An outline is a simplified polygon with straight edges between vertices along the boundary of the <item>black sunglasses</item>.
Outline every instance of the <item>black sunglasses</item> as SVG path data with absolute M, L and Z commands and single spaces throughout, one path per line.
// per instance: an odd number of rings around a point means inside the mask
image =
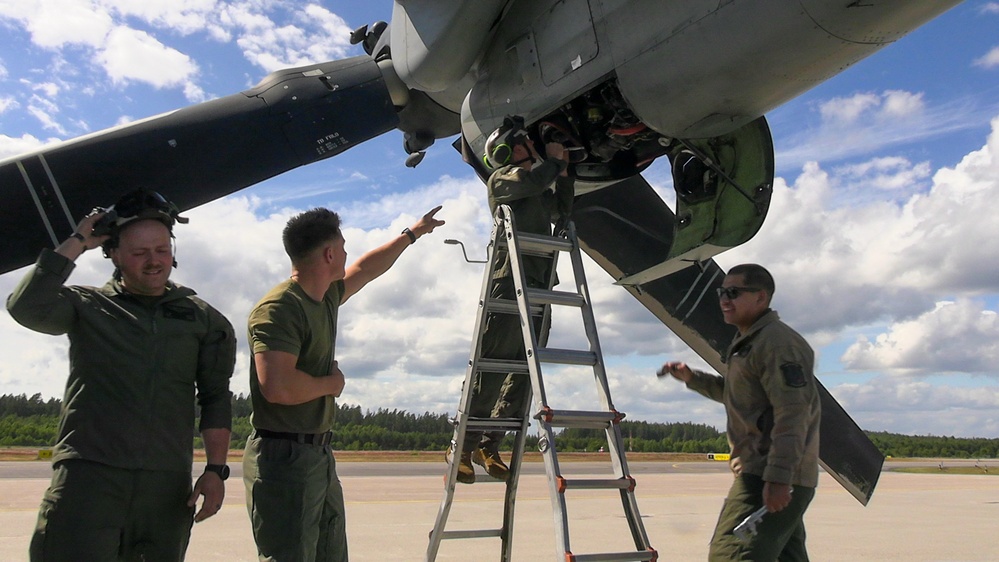
M 733 300 L 739 297 L 739 295 L 745 292 L 756 292 L 761 291 L 764 289 L 749 287 L 729 286 L 731 287 L 720 287 L 715 290 L 719 298 L 726 298 L 730 300 Z

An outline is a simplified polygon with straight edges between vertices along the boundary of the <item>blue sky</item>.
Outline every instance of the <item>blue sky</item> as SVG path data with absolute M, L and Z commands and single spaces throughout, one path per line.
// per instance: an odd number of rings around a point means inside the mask
M 778 178 L 768 219 L 754 240 L 717 258 L 724 268 L 746 260 L 767 264 L 778 280 L 775 308 L 808 338 L 819 353 L 818 376 L 865 429 L 917 434 L 999 437 L 999 239 L 995 217 L 999 177 L 999 1 L 968 1 L 768 115 L 775 142 Z M 178 282 L 191 286 L 230 317 L 241 338 L 248 310 L 267 289 L 289 273 L 278 235 L 290 214 L 320 204 L 342 212 L 348 251 L 354 257 L 385 241 L 438 203 L 448 224 L 407 251 L 394 269 L 350 301 L 342 315 L 338 348 L 348 383 L 342 400 L 365 407 L 444 412 L 457 408 L 481 273 L 442 239 L 462 238 L 472 253 L 482 253 L 489 224 L 483 187 L 445 141 L 438 142 L 417 169 L 405 168 L 401 134 L 397 130 L 326 161 L 286 174 L 190 212 L 191 224 L 178 229 Z M 391 17 L 390 2 L 169 1 L 129 0 L 0 2 L 0 158 L 248 88 L 272 70 L 360 54 L 346 39 L 350 29 Z M 723 428 L 722 407 L 652 375 L 657 365 L 667 359 L 699 360 L 592 262 L 588 272 L 617 407 L 635 420 L 704 422 Z M 0 313 L 0 392 L 61 396 L 67 370 L 65 338 L 40 336 L 18 326 Z M 568 368 L 549 377 L 563 407 L 585 407 L 596 397 L 586 372 Z M 109 274 L 109 265 L 92 251 L 81 259 L 71 282 L 100 285 Z M 668 165 L 655 164 L 646 175 L 672 206 Z M 232 389 L 246 393 L 248 354 L 242 342 Z M 580 338 L 578 327 L 557 316 L 552 343 Z M 0 275 L 0 292 L 7 295 L 24 272 Z

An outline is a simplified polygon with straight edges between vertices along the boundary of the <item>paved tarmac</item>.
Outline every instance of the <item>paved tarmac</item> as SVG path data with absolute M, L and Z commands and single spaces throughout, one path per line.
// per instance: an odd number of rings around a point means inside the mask
M 809 552 L 813 561 L 999 561 L 999 477 L 985 475 L 913 474 L 884 472 L 869 506 L 863 507 L 828 476 L 822 473 L 818 492 L 806 516 Z M 442 496 L 444 463 L 339 463 L 347 506 L 351 561 L 422 561 Z M 723 463 L 649 463 L 630 463 L 638 483 L 636 493 L 647 532 L 661 560 L 705 560 L 708 541 L 730 479 Z M 0 561 L 25 560 L 40 498 L 48 484 L 49 466 L 40 462 L 0 462 Z M 218 515 L 194 527 L 187 561 L 256 561 L 238 466 L 234 466 L 223 509 Z M 568 491 L 572 550 L 577 554 L 634 549 L 616 491 Z M 541 463 L 526 463 L 518 492 L 514 538 L 514 561 L 555 560 L 552 510 Z M 478 484 L 458 487 L 448 529 L 480 529 L 500 526 L 504 486 L 480 473 Z M 499 539 L 465 539 L 443 542 L 437 561 L 499 560 Z M 605 467 L 599 463 L 565 463 L 566 472 L 597 474 Z

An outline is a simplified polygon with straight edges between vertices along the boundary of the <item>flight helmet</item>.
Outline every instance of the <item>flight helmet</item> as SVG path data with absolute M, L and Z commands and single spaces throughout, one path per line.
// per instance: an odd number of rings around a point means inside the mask
M 525 127 L 523 117 L 517 116 L 506 116 L 502 125 L 492 132 L 487 139 L 484 152 L 484 163 L 493 170 L 510 163 L 517 164 L 520 162 L 511 162 L 514 147 L 519 144 L 524 144 L 529 142 L 528 132 Z
M 173 233 L 172 228 L 175 223 L 188 223 L 189 219 L 179 216 L 180 210 L 175 204 L 167 200 L 160 194 L 154 191 L 143 189 L 137 189 L 125 194 L 112 206 L 106 209 L 94 209 L 107 213 L 94 225 L 93 234 L 97 236 L 106 235 L 111 235 L 102 245 L 105 256 L 109 255 L 110 250 L 118 246 L 120 233 L 125 226 L 138 220 L 151 219 L 159 220 L 169 229 L 172 237 Z

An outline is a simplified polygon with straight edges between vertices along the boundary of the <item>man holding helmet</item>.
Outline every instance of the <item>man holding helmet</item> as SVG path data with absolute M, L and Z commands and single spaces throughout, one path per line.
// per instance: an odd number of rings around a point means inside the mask
M 43 499 L 30 549 L 31 560 L 184 560 L 192 523 L 213 516 L 222 505 L 231 420 L 230 380 L 235 360 L 235 336 L 230 322 L 191 290 L 168 280 L 174 263 L 172 226 L 177 222 L 187 223 L 176 207 L 155 192 L 139 190 L 125 195 L 110 209 L 97 209 L 81 221 L 72 235 L 54 250 L 44 249 L 33 267 L 8 298 L 6 306 L 14 319 L 30 329 L 51 335 L 68 334 L 70 369 L 53 457 L 53 479 Z M 81 253 L 100 246 L 116 267 L 112 278 L 102 288 L 64 285 Z M 209 465 L 191 489 L 195 401 L 200 407 L 200 428 Z M 200 511 L 194 513 L 198 496 L 205 496 Z
M 567 149 L 560 143 L 547 143 L 545 147 L 547 158 L 543 160 L 537 152 L 521 117 L 507 116 L 502 125 L 489 135 L 485 148 L 484 161 L 493 171 L 487 181 L 489 207 L 493 214 L 500 205 L 509 205 L 518 231 L 552 236 L 552 222 L 559 232 L 569 220 L 574 196 L 574 182 L 567 172 L 569 158 Z M 520 415 L 531 388 L 530 377 L 524 374 L 504 373 L 482 373 L 475 376 L 468 415 L 474 417 L 515 417 Z M 509 469 L 500 457 L 498 450 L 504 431 L 487 432 L 466 432 L 457 478 L 461 483 L 472 483 L 476 480 L 472 462 L 481 465 L 494 479 L 507 480 Z M 525 360 L 524 344 L 519 318 L 515 315 L 490 313 L 482 339 L 482 356 L 494 359 Z M 551 259 L 537 256 L 524 256 L 522 262 L 527 283 L 530 287 L 547 288 L 550 276 L 554 274 Z M 517 299 L 510 267 L 509 256 L 503 256 L 493 275 L 492 298 Z M 536 316 L 534 327 L 540 340 L 546 337 L 541 333 L 541 318 Z

